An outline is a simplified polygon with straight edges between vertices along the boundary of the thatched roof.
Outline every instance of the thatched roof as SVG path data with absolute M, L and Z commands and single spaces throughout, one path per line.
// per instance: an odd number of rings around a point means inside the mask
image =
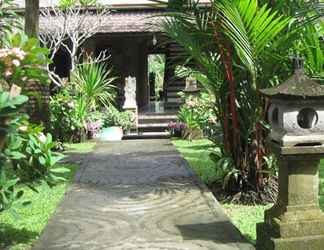
M 98 0 L 98 3 L 109 6 L 113 8 L 141 8 L 146 7 L 144 8 L 151 7 L 157 7 L 161 5 L 156 2 L 149 0 Z M 40 0 L 40 7 L 43 8 L 48 7 L 57 6 L 59 0 Z M 25 8 L 25 0 L 15 0 L 14 2 L 17 6 L 19 8 Z M 167 0 L 162 0 L 163 2 L 167 2 Z
M 156 8 L 165 5 L 160 3 L 162 2 L 168 3 L 168 0 L 159 0 L 159 4 L 158 1 L 152 0 L 98 0 L 98 4 L 106 5 L 114 9 L 124 9 L 122 8 L 131 9 Z M 58 4 L 59 0 L 40 0 L 40 7 L 43 8 L 55 6 L 59 5 Z M 25 0 L 14 0 L 14 2 L 17 6 L 19 8 L 25 8 Z M 208 3 L 211 1 L 209 0 L 200 0 L 199 2 L 203 4 Z
M 152 10 L 139 10 L 117 11 L 113 11 L 101 18 L 100 22 L 100 26 L 97 31 L 97 33 L 119 33 L 142 32 L 159 32 L 160 30 L 157 25 L 152 25 L 152 23 L 157 24 L 162 17 L 154 16 L 164 12 L 161 10 Z M 40 17 L 40 30 L 46 30 L 46 32 L 54 32 L 59 25 L 59 21 L 54 18 L 47 19 Z M 89 15 L 85 17 L 84 26 L 91 25 L 99 21 L 95 20 L 96 16 Z M 88 29 L 85 26 L 84 30 Z

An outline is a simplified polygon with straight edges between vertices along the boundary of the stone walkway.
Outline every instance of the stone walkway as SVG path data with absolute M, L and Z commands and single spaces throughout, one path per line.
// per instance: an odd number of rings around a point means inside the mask
M 33 249 L 60 250 L 68 249 L 89 250 L 107 249 L 112 250 L 193 250 L 210 249 L 217 250 L 254 249 L 251 245 L 246 242 L 224 214 L 220 206 L 215 200 L 212 195 L 196 178 L 189 170 L 185 161 L 179 154 L 169 140 L 147 140 L 145 141 L 125 141 L 117 143 L 105 143 L 97 145 L 95 152 L 86 157 L 76 177 L 76 181 L 64 199 Z

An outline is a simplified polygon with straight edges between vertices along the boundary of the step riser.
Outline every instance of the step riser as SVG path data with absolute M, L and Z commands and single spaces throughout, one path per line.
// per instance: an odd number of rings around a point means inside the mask
M 175 92 L 168 92 L 167 95 L 168 98 L 180 98 L 179 94 Z
M 174 92 L 175 93 L 180 92 L 184 90 L 184 86 L 183 88 L 181 87 L 168 87 L 167 90 L 167 92 Z
M 167 98 L 168 102 L 175 103 L 180 103 L 180 104 L 184 103 L 183 99 L 181 98 Z
M 129 140 L 146 139 L 166 139 L 170 138 L 170 135 L 142 135 L 138 134 L 140 135 L 131 135 L 129 136 L 127 135 L 123 137 L 123 140 Z
M 171 110 L 179 110 L 179 109 L 181 105 L 181 103 L 173 103 L 171 104 L 167 104 L 165 107 L 166 109 Z
M 160 123 L 168 123 L 172 121 L 176 121 L 177 119 L 178 118 L 174 118 L 166 119 L 163 118 L 159 119 L 139 119 L 139 124 L 145 124 Z
M 140 133 L 151 132 L 165 132 L 167 131 L 167 127 L 147 127 L 143 128 L 138 128 L 138 132 Z

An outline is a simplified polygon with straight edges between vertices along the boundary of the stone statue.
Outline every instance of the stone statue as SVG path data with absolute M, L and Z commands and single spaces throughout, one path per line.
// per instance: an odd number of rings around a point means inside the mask
M 137 108 L 136 95 L 136 78 L 130 76 L 125 79 L 125 89 L 124 87 L 125 95 L 125 101 L 123 107 L 125 109 L 133 108 Z

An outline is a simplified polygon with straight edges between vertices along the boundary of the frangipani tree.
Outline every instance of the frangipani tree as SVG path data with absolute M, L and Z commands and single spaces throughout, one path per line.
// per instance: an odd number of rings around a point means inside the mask
M 56 53 L 62 48 L 66 51 L 70 58 L 71 64 L 71 71 L 73 72 L 80 60 L 78 54 L 87 40 L 98 32 L 98 28 L 101 26 L 103 19 L 110 12 L 106 7 L 98 5 L 96 0 L 61 0 L 58 6 L 54 6 L 47 8 L 41 10 L 41 16 L 52 29 L 42 29 L 39 36 L 42 43 L 51 49 L 51 54 L 50 59 L 54 59 Z M 50 67 L 48 64 L 48 70 L 51 80 L 57 85 L 61 85 L 61 80 Z M 103 53 L 99 58 L 100 61 L 104 61 L 108 57 Z

